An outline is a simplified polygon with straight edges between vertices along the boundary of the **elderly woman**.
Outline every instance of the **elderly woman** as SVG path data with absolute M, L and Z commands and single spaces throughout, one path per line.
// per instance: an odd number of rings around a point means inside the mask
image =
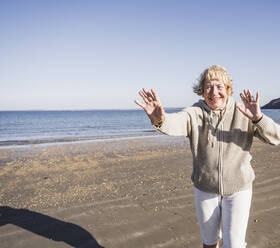
M 203 246 L 213 248 L 219 247 L 218 242 L 223 236 L 223 248 L 242 248 L 246 246 L 245 238 L 251 202 L 252 190 L 252 183 L 255 177 L 254 172 L 250 164 L 251 159 L 250 150 L 254 136 L 271 145 L 276 145 L 280 143 L 280 126 L 262 113 L 259 104 L 259 95 L 253 96 L 250 90 L 245 90 L 240 96 L 244 106 L 239 106 L 232 98 L 232 80 L 226 69 L 217 65 L 208 68 L 201 74 L 198 84 L 194 86 L 194 92 L 205 98 L 192 106 L 174 114 L 167 114 L 161 105 L 158 95 L 154 90 L 148 91 L 144 89 L 139 93 L 146 104 L 136 101 L 134 102 L 144 109 L 156 129 L 165 134 L 176 136 L 187 136 L 190 141 L 190 146 L 193 157 L 193 170 L 191 178 L 193 182 L 196 208 Z

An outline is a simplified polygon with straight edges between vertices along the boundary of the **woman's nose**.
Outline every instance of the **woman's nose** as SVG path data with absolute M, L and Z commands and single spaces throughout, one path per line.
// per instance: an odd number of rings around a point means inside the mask
M 211 94 L 215 95 L 216 94 L 218 93 L 218 90 L 216 86 L 212 86 L 214 87 L 211 87 Z

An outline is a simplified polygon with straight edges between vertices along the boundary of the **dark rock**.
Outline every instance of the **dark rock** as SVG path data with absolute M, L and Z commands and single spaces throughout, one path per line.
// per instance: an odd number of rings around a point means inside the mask
M 280 109 L 280 98 L 276 98 L 278 99 L 271 100 L 268 104 L 266 104 L 260 108 L 265 109 Z

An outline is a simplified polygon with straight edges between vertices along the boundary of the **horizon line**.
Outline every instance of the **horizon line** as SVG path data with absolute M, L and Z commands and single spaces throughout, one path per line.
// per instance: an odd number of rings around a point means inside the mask
M 0 108 L 0 112 L 7 112 L 24 111 L 97 111 L 114 110 L 144 110 L 139 107 L 140 108 L 105 108 L 87 109 L 13 109 L 1 110 Z M 170 109 L 183 108 L 185 107 L 163 107 L 166 109 Z

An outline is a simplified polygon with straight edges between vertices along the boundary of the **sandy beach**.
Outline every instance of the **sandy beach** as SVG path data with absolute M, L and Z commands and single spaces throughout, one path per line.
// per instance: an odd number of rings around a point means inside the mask
M 190 178 L 192 167 L 192 159 L 187 138 L 156 136 L 154 137 L 92 142 L 46 145 L 36 145 L 19 148 L 0 149 L 0 248 L 23 247 L 35 248 L 56 247 L 95 247 L 118 248 L 187 248 L 201 247 L 199 229 L 196 217 L 193 196 L 193 187 Z M 256 176 L 254 184 L 253 199 L 247 234 L 247 248 L 280 248 L 280 146 L 273 147 L 256 140 L 252 149 L 253 159 L 252 163 Z

